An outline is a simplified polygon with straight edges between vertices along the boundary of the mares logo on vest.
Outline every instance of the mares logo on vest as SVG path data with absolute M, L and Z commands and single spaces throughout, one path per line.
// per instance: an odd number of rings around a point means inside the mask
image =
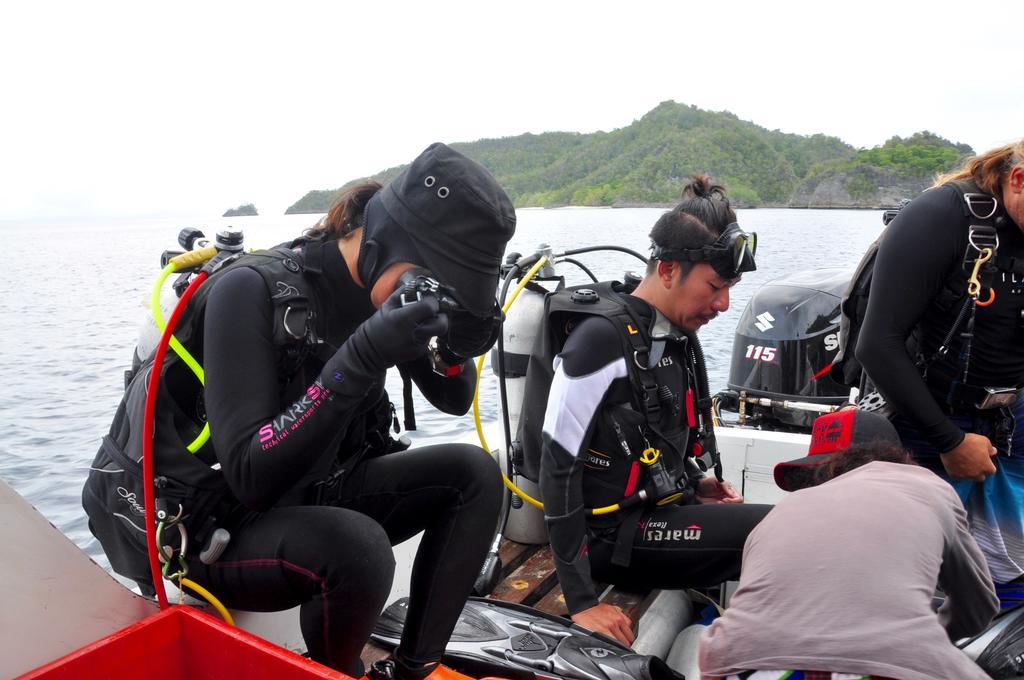
M 611 469 L 611 459 L 605 454 L 601 453 L 589 448 L 584 457 L 584 462 L 588 467 L 602 469 Z
M 305 393 L 282 414 L 270 422 L 261 427 L 258 432 L 260 438 L 261 450 L 265 451 L 275 446 L 292 432 L 298 429 L 310 416 L 331 394 L 329 390 L 323 387 L 319 379 L 308 387 Z

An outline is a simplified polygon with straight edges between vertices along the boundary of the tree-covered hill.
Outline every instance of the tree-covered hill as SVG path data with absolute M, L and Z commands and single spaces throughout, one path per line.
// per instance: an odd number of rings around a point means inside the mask
M 254 204 L 248 203 L 237 206 L 239 207 L 229 209 L 221 216 L 225 217 L 248 216 L 257 216 L 258 212 Z
M 455 148 L 489 168 L 518 206 L 612 206 L 672 204 L 689 175 L 706 172 L 727 186 L 736 203 L 742 206 L 871 207 L 891 203 L 893 193 L 905 192 L 908 198 L 928 184 L 934 174 L 950 169 L 973 150 L 962 144 L 954 144 L 926 131 L 904 139 L 894 137 L 875 149 L 858 150 L 839 139 L 819 134 L 807 136 L 771 131 L 726 112 L 711 112 L 667 100 L 630 125 L 616 130 L 588 134 L 555 132 L 451 144 Z M 369 178 L 358 178 L 335 190 L 311 191 L 286 212 L 324 212 L 344 188 Z M 397 166 L 371 176 L 386 183 L 403 169 Z

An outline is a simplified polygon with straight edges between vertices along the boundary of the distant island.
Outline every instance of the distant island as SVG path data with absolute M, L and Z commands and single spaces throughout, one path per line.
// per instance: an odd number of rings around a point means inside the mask
M 249 203 L 238 206 L 237 208 L 228 209 L 221 217 L 257 216 L 258 214 L 256 207 L 252 203 Z
M 955 167 L 964 157 L 974 153 L 970 146 L 952 142 L 924 130 L 906 138 L 894 137 L 873 149 L 857 149 L 835 137 L 818 134 L 807 136 L 768 130 L 728 112 L 712 112 L 667 100 L 628 126 L 610 132 L 580 133 L 553 132 L 451 144 L 456 149 L 486 166 L 505 188 L 517 207 L 607 206 L 612 207 L 669 206 L 678 201 L 680 189 L 691 174 L 707 172 L 726 185 L 735 204 L 743 207 L 840 208 L 876 208 L 894 205 L 902 198 L 911 198 L 931 184 L 935 175 Z M 325 213 L 338 195 L 351 185 L 371 178 L 386 184 L 406 166 L 399 166 L 347 182 L 337 189 L 310 191 L 287 209 L 286 213 Z

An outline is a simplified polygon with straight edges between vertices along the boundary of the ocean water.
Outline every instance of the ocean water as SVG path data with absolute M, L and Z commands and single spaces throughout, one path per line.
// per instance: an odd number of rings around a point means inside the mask
M 175 248 L 178 230 L 189 225 L 204 228 L 208 236 L 228 223 L 244 229 L 247 247 L 264 247 L 289 239 L 317 221 L 316 215 L 202 219 L 14 224 L 0 224 L 7 256 L 0 270 L 0 426 L 0 476 L 97 561 L 107 563 L 98 544 L 89 533 L 80 501 L 81 484 L 123 392 L 123 372 L 129 365 L 139 330 L 146 318 L 150 291 L 159 271 L 159 255 L 164 249 Z M 739 218 L 745 230 L 758 232 L 757 271 L 749 274 L 732 290 L 731 309 L 701 331 L 712 391 L 725 387 L 735 324 L 752 293 L 763 283 L 798 270 L 840 266 L 853 269 L 863 252 L 882 230 L 880 211 L 802 210 L 741 210 Z M 519 210 L 517 232 L 508 249 L 528 254 L 544 242 L 559 250 L 613 243 L 646 253 L 649 230 L 663 210 L 654 209 L 593 209 Z M 456 418 L 437 413 L 423 400 L 418 398 L 416 443 L 426 443 L 465 438 L 473 427 L 472 415 Z M 626 270 L 642 271 L 642 262 L 620 252 L 577 255 L 599 278 L 620 278 Z M 485 367 L 480 399 L 482 419 L 493 422 L 498 416 L 498 390 L 489 369 Z M 560 268 L 570 284 L 586 282 L 587 277 L 568 263 Z M 400 382 L 388 381 L 395 404 L 401 404 Z

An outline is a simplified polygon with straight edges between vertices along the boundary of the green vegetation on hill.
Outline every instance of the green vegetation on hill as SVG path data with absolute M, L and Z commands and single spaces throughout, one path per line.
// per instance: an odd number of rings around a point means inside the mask
M 807 136 L 771 131 L 726 112 L 711 112 L 667 100 L 630 125 L 616 130 L 588 134 L 555 132 L 451 144 L 455 148 L 488 168 L 505 188 L 517 206 L 612 206 L 672 204 L 689 175 L 706 172 L 725 185 L 736 203 L 742 206 L 876 205 L 891 198 L 884 188 L 892 186 L 921 187 L 936 173 L 950 169 L 973 150 L 962 144 L 954 144 L 926 131 L 904 139 L 894 137 L 875 149 L 857 150 L 837 138 L 819 134 Z M 325 212 L 341 191 L 364 177 L 335 190 L 309 192 L 286 212 Z M 397 166 L 370 177 L 386 183 L 403 169 Z M 827 192 L 818 185 L 828 181 Z
M 328 190 L 311 190 L 286 210 L 286 214 L 305 213 L 317 213 L 326 212 L 344 187 L 342 189 Z
M 972 148 L 965 144 L 954 144 L 932 133 L 926 131 L 917 133 L 906 139 L 895 136 L 888 140 L 883 146 L 858 152 L 857 157 L 858 162 L 913 176 L 932 175 L 950 170 L 965 156 L 974 154 Z
M 258 214 L 256 207 L 252 203 L 248 203 L 239 206 L 236 208 L 229 209 L 221 216 L 226 217 L 249 216 L 257 216 Z
M 789 204 L 804 207 L 847 207 L 892 205 L 902 198 L 911 198 L 931 184 L 934 177 L 955 167 L 967 156 L 973 154 L 971 147 L 964 144 L 954 144 L 928 131 L 922 131 L 905 138 L 894 136 L 878 147 L 858 151 L 850 156 L 839 156 L 817 163 L 811 167 Z

